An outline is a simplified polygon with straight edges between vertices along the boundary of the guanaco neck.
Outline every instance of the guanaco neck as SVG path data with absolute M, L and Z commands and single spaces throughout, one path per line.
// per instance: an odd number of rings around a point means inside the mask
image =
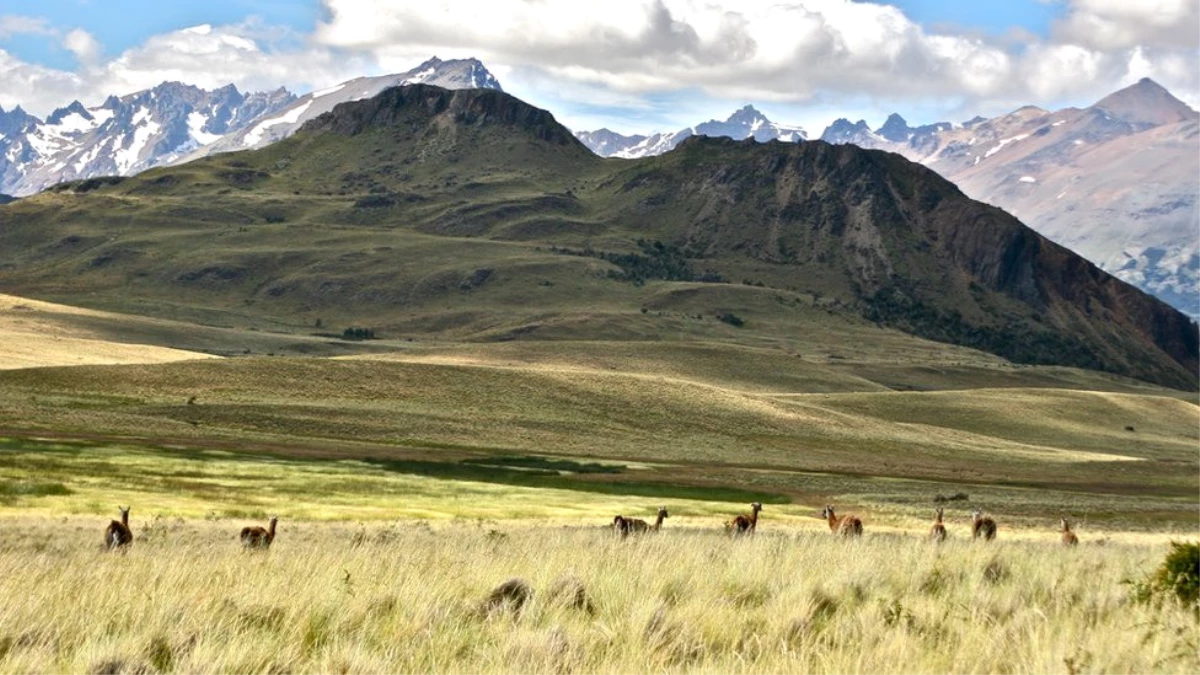
M 827 517 L 828 523 L 831 530 L 836 530 L 839 518 L 837 518 L 832 510 L 829 510 Z
M 122 525 L 128 528 L 128 523 L 129 513 L 128 509 L 121 512 L 121 521 Z
M 269 521 L 269 526 L 267 535 L 269 539 L 273 539 L 276 532 L 276 528 L 277 520 L 273 518 Z
M 663 522 L 666 516 L 666 512 L 661 510 L 658 513 L 657 518 L 652 529 L 656 530 L 660 529 Z
M 752 511 L 750 521 L 750 525 L 751 529 L 756 528 L 757 520 L 760 508 L 756 506 L 752 507 Z

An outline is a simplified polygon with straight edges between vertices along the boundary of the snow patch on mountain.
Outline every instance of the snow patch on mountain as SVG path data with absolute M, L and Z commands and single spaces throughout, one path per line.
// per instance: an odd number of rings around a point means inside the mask
M 114 154 L 114 162 L 120 174 L 128 174 L 130 169 L 138 163 L 141 158 L 141 154 L 151 139 L 162 127 L 156 122 L 149 120 L 147 116 L 137 115 L 134 119 L 141 119 L 128 145 L 117 150 Z
M 275 118 L 265 120 L 257 124 L 246 134 L 244 143 L 247 147 L 251 147 L 259 143 L 268 129 L 284 124 L 292 125 L 296 123 L 304 113 L 313 104 L 311 99 L 291 109 L 285 114 Z
M 199 145 L 206 145 L 220 138 L 220 134 L 211 133 L 204 131 L 205 126 L 209 123 L 209 118 L 198 112 L 190 112 L 187 118 L 188 127 L 191 138 Z

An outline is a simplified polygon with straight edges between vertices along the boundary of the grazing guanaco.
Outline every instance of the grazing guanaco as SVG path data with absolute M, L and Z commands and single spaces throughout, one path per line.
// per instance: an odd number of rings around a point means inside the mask
M 758 502 L 751 503 L 751 512 L 749 515 L 741 514 L 726 523 L 726 530 L 734 535 L 751 534 L 755 533 L 759 513 L 762 509 L 762 504 Z
M 1067 546 L 1074 546 L 1078 544 L 1078 538 L 1072 530 L 1069 522 L 1065 517 L 1061 517 L 1061 539 L 1063 544 Z
M 630 528 L 628 519 L 621 515 L 616 515 L 613 520 L 612 526 L 615 533 L 621 535 L 622 537 L 627 536 Z
M 847 515 L 840 517 L 836 517 L 833 505 L 826 505 L 821 514 L 828 522 L 831 532 L 845 536 L 861 536 L 863 531 L 863 527 L 861 519 L 853 515 Z
M 273 515 L 269 520 L 269 527 L 265 529 L 258 526 L 248 526 L 243 528 L 240 533 L 240 540 L 243 546 L 249 548 L 269 548 L 275 537 L 278 518 Z
M 130 507 L 124 507 L 118 506 L 121 516 L 121 521 L 112 520 L 106 528 L 104 535 L 106 548 L 110 550 L 124 549 L 132 543 L 133 536 L 128 523 Z
M 983 516 L 983 509 L 977 508 L 973 511 L 972 520 L 972 536 L 976 539 L 983 535 L 985 540 L 991 540 L 995 538 L 997 529 L 996 523 L 992 518 Z
M 930 539 L 936 542 L 941 542 L 945 540 L 947 536 L 947 532 L 943 522 L 943 508 L 939 507 L 936 511 L 936 517 L 930 531 Z
M 614 518 L 613 527 L 624 537 L 631 533 L 637 534 L 649 531 L 657 531 L 661 528 L 664 518 L 670 517 L 665 506 L 664 506 L 659 508 L 656 521 L 653 525 L 649 525 L 645 520 L 634 518 L 629 518 L 619 515 Z

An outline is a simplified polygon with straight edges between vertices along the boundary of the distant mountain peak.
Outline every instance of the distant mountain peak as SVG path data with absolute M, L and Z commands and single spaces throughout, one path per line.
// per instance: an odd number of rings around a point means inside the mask
M 820 140 L 830 143 L 850 143 L 863 146 L 863 141 L 875 135 L 870 129 L 866 121 L 861 119 L 853 123 L 848 118 L 838 118 L 825 129 L 821 136 Z
M 425 83 L 452 89 L 479 88 L 503 90 L 498 81 L 482 62 L 474 57 L 446 60 L 433 56 L 408 72 L 402 83 L 407 84 Z
M 903 142 L 907 141 L 912 131 L 905 119 L 897 113 L 893 113 L 888 116 L 885 122 L 875 133 L 890 141 L 897 142 Z
M 1166 89 L 1150 78 L 1142 78 L 1137 82 L 1105 97 L 1092 106 L 1123 122 L 1138 126 L 1149 127 L 1195 119 L 1199 113 L 1175 97 Z
M 60 108 L 52 112 L 46 119 L 47 124 L 56 125 L 60 123 L 68 116 L 74 114 L 80 115 L 84 119 L 92 121 L 93 117 L 80 102 L 76 100 L 66 107 Z

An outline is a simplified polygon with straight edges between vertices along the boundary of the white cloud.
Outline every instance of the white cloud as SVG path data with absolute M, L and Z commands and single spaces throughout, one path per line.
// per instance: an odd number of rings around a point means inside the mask
M 345 54 L 336 49 L 307 43 L 301 36 L 250 21 L 241 24 L 221 26 L 203 25 L 157 35 L 111 59 L 103 60 L 101 46 L 83 30 L 73 30 L 60 37 L 62 46 L 76 55 L 80 67 L 71 71 L 54 69 L 22 61 L 0 49 L 0 105 L 9 108 L 19 104 L 32 114 L 43 115 L 76 99 L 93 106 L 110 95 L 124 95 L 153 87 L 165 81 L 180 81 L 211 90 L 232 83 L 243 91 L 272 90 L 284 85 L 295 91 L 305 91 L 344 81 L 378 69 L 370 55 Z M 44 24 L 0 21 L 0 31 L 6 25 L 30 29 Z M 280 44 L 297 45 L 286 49 Z
M 994 68 L 1000 52 L 978 62 L 984 70 L 958 78 L 964 65 L 947 54 L 944 42 L 963 42 L 962 50 L 987 51 L 977 40 L 948 36 L 930 36 L 893 6 L 839 0 L 811 0 L 789 3 L 758 1 L 721 5 L 700 0 L 616 0 L 606 3 L 542 3 L 514 0 L 468 3 L 445 0 L 416 4 L 342 0 L 325 0 L 331 19 L 317 28 L 316 39 L 328 45 L 374 52 L 385 63 L 414 59 L 435 52 L 544 69 L 571 81 L 597 83 L 631 93 L 699 86 L 715 94 L 734 88 L 768 98 L 804 100 L 815 87 L 856 89 L 873 86 L 884 93 L 909 89 L 934 93 L 958 88 L 962 79 L 998 78 Z M 945 73 L 942 78 L 928 78 L 930 69 Z
M 373 66 L 368 58 L 336 54 L 334 50 L 319 47 L 289 50 L 276 49 L 272 45 L 285 37 L 278 31 L 249 22 L 241 24 L 222 26 L 201 25 L 152 37 L 140 46 L 129 50 L 105 64 L 98 74 L 104 91 L 112 93 L 126 93 L 152 87 L 164 81 L 178 80 L 210 90 L 231 83 L 243 90 L 273 89 L 282 86 L 304 90 L 323 87 L 360 75 Z
M 398 71 L 433 53 L 445 57 L 477 56 L 490 66 L 502 63 L 527 79 L 505 82 L 510 91 L 529 91 L 534 101 L 569 99 L 581 104 L 605 91 L 632 96 L 698 91 L 728 101 L 771 101 L 801 105 L 820 97 L 910 102 L 914 108 L 941 99 L 991 115 L 1022 104 L 1086 103 L 1100 98 L 1130 79 L 1130 67 L 1172 79 L 1161 82 L 1187 99 L 1198 94 L 1200 67 L 1195 53 L 1197 0 L 1071 0 L 1051 41 L 1028 34 L 990 39 L 979 35 L 933 31 L 912 21 L 897 7 L 882 3 L 841 0 L 749 0 L 734 3 L 711 0 L 614 0 L 604 3 L 551 3 L 521 0 L 394 2 L 383 0 L 324 0 L 328 19 L 318 26 L 313 38 L 322 44 L 371 53 L 384 66 Z M 1143 49 L 1133 58 L 1139 44 L 1157 44 L 1158 49 Z M 548 93 L 546 82 L 562 83 Z
M 0 38 L 5 38 L 15 35 L 27 34 L 42 35 L 52 35 L 56 32 L 45 19 L 18 15 L 0 15 Z
M 1070 0 L 1067 16 L 1056 25 L 1056 35 L 1063 41 L 1106 50 L 1126 49 L 1141 46 L 1193 49 L 1200 47 L 1200 4 L 1194 0 Z
M 92 104 L 174 79 L 210 89 L 233 83 L 246 92 L 285 86 L 298 92 L 321 88 L 355 77 L 407 70 L 433 54 L 443 58 L 478 57 L 497 74 L 507 91 L 559 113 L 569 125 L 611 114 L 615 127 L 634 119 L 653 130 L 652 119 L 699 121 L 693 112 L 752 102 L 795 113 L 803 121 L 806 108 L 820 113 L 897 110 L 916 123 L 997 114 L 1030 102 L 1045 107 L 1087 104 L 1143 76 L 1151 76 L 1190 104 L 1200 100 L 1197 0 L 1058 0 L 1064 11 L 1048 39 L 1019 31 L 995 38 L 954 28 L 922 26 L 882 0 L 609 0 L 605 3 L 532 0 L 323 0 L 326 17 L 308 35 L 249 21 L 233 25 L 203 25 L 153 36 L 136 47 L 107 59 L 93 37 L 80 29 L 67 32 L 30 17 L 0 16 L 0 36 L 22 33 L 46 35 L 76 55 L 79 65 L 73 71 L 57 70 L 23 62 L 0 50 L 0 106 L 19 104 L 39 115 L 76 99 Z
M 66 34 L 63 39 L 63 46 L 75 55 L 80 62 L 86 65 L 90 65 L 96 62 L 102 52 L 102 46 L 92 35 L 81 29 L 74 29 Z

